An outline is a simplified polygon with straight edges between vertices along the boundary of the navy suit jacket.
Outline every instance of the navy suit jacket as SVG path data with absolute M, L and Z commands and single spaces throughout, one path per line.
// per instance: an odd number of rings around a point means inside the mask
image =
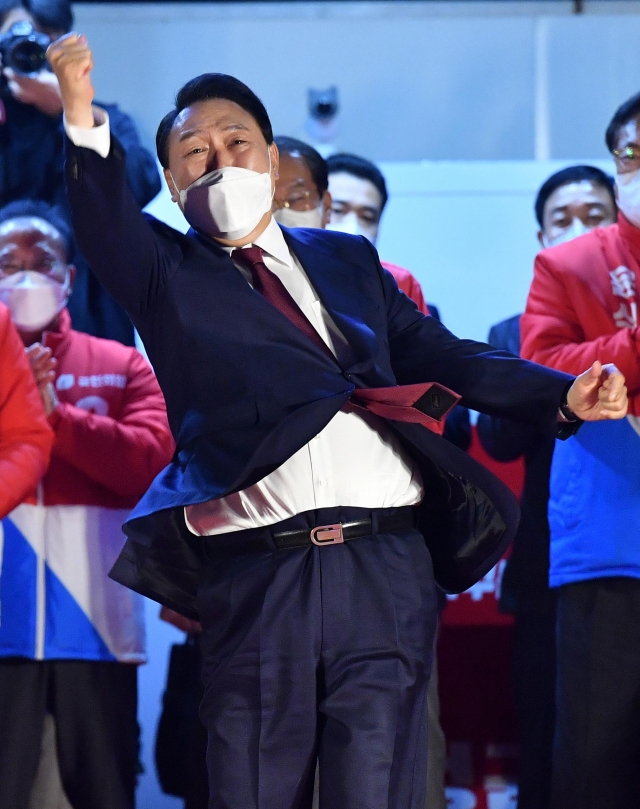
M 479 439 L 487 452 L 498 461 L 511 461 L 524 455 L 525 467 L 525 479 L 521 502 L 521 519 L 502 580 L 500 600 L 500 607 L 504 612 L 551 616 L 555 614 L 556 594 L 549 586 L 549 569 L 550 535 L 548 520 L 549 479 L 555 441 L 552 436 L 544 435 L 534 426 L 480 414 L 477 427 Z M 520 352 L 520 314 L 491 327 L 488 343 L 497 348 L 501 348 L 516 354 Z
M 76 236 L 95 273 L 128 312 L 143 339 L 166 399 L 169 421 L 178 446 L 173 463 L 159 475 L 124 527 L 129 540 L 111 574 L 116 580 L 186 614 L 196 615 L 196 591 L 202 565 L 201 540 L 185 531 L 183 506 L 221 497 L 260 481 L 318 434 L 349 399 L 354 388 L 437 381 L 461 394 L 465 405 L 488 413 L 536 423 L 542 431 L 555 436 L 557 408 L 572 377 L 532 364 L 480 343 L 458 339 L 432 317 L 424 317 L 381 267 L 375 250 L 365 238 L 318 230 L 284 230 L 287 243 L 304 268 L 321 301 L 349 343 L 353 358 L 342 368 L 249 285 L 219 245 L 193 232 L 185 235 L 141 213 L 127 187 L 124 152 L 115 139 L 108 158 L 67 142 L 67 183 Z M 493 565 L 512 537 L 518 522 L 518 504 L 505 486 L 463 452 L 421 425 L 389 422 L 420 466 L 427 491 L 420 513 L 439 583 L 449 590 L 457 587 L 447 570 L 447 544 L 453 536 L 463 541 L 462 567 L 466 569 L 466 587 Z M 481 549 L 487 536 L 497 540 L 490 554 Z

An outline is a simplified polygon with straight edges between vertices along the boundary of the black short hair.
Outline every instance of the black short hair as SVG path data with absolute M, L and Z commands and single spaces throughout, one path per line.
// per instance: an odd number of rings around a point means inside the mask
M 262 102 L 250 88 L 237 79 L 227 74 L 213 73 L 204 73 L 187 82 L 177 93 L 174 107 L 161 121 L 156 134 L 156 145 L 158 157 L 163 168 L 168 168 L 168 140 L 173 125 L 180 112 L 195 103 L 212 99 L 224 99 L 236 103 L 255 119 L 268 145 L 273 142 L 272 126 L 267 112 Z
M 630 121 L 640 115 L 640 92 L 638 92 L 622 104 L 616 111 L 607 128 L 605 135 L 605 141 L 609 152 L 613 152 L 616 147 L 617 138 L 621 128 L 625 126 Z
M 319 195 L 322 198 L 328 188 L 328 171 L 327 164 L 323 157 L 310 145 L 297 139 L 285 136 L 277 136 L 274 140 L 281 154 L 292 155 L 298 153 L 306 165 L 310 172 Z
M 382 199 L 382 211 L 387 203 L 388 195 L 385 178 L 376 165 L 370 161 L 358 156 L 347 153 L 339 153 L 331 156 L 327 159 L 327 166 L 329 175 L 342 172 L 350 174 L 356 177 L 370 181 L 376 187 L 380 194 Z
M 67 261 L 71 261 L 75 251 L 75 244 L 71 227 L 60 209 L 40 200 L 24 199 L 11 202 L 0 209 L 0 226 L 8 221 L 21 218 L 36 218 L 46 221 L 59 233 L 67 254 L 66 257 Z
M 543 226 L 544 208 L 550 196 L 560 187 L 573 183 L 588 181 L 603 188 L 609 193 L 615 210 L 617 210 L 614 188 L 614 179 L 609 175 L 597 167 L 586 165 L 574 165 L 561 170 L 550 176 L 539 189 L 534 205 L 535 215 L 541 229 Z
M 74 21 L 70 0 L 0 0 L 0 25 L 2 25 L 8 14 L 15 9 L 23 7 L 33 18 L 38 27 L 45 30 L 70 32 Z

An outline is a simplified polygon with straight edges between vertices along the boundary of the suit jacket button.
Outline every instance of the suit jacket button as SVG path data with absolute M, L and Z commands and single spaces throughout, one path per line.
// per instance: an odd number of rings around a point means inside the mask
M 352 381 L 353 379 L 353 374 L 344 372 L 344 378 L 349 381 Z

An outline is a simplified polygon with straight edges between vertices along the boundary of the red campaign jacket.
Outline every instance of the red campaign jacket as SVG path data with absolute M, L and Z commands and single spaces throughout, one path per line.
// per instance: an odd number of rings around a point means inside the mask
M 45 333 L 42 343 L 51 348 L 58 362 L 56 388 L 60 404 L 48 419 L 55 433 L 51 463 L 43 481 L 42 496 L 44 505 L 84 505 L 118 509 L 132 509 L 162 468 L 170 462 L 174 447 L 167 420 L 164 399 L 152 369 L 138 351 L 114 341 L 97 338 L 72 329 L 68 311 L 63 310 L 58 330 Z
M 54 435 L 48 425 L 23 344 L 11 321 L 9 310 L 0 303 L 0 520 L 15 507 L 35 488 L 47 468 Z
M 419 283 L 415 277 L 406 269 L 394 264 L 382 261 L 381 266 L 392 274 L 400 290 L 412 300 L 423 314 L 428 315 L 429 313 L 427 304 L 425 300 Z
M 635 294 L 626 294 L 614 277 L 623 271 L 638 289 L 640 258 L 640 231 L 620 214 L 617 224 L 594 230 L 569 242 L 540 252 L 535 260 L 534 275 L 525 312 L 521 319 L 522 357 L 574 375 L 584 372 L 596 359 L 606 363 L 614 363 L 625 376 L 630 398 L 629 413 L 640 416 L 640 333 L 637 325 L 625 324 L 624 313 L 631 313 L 635 302 Z

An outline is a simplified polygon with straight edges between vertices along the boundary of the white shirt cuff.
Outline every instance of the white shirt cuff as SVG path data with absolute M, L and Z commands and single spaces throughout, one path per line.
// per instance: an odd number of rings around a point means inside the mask
M 109 117 L 107 112 L 99 107 L 92 106 L 94 118 L 94 126 L 90 128 L 81 127 L 69 124 L 63 117 L 64 128 L 66 133 L 73 144 L 77 146 L 91 149 L 98 153 L 101 157 L 106 158 L 110 150 L 110 140 Z

